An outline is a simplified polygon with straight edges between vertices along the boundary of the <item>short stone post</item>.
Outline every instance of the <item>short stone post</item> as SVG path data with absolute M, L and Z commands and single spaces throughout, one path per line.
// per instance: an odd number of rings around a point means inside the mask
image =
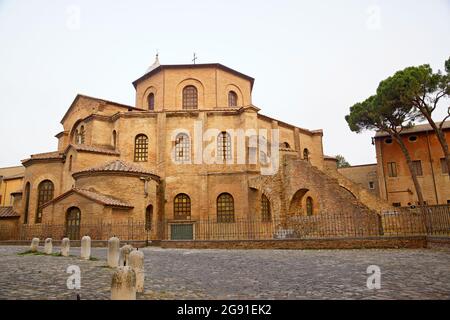
M 118 267 L 117 271 L 113 274 L 112 278 L 111 291 L 111 300 L 136 300 L 136 275 L 132 268 L 127 266 L 123 267 Z
M 46 238 L 45 241 L 44 246 L 44 250 L 45 254 L 50 255 L 53 253 L 52 238 Z
M 136 291 L 139 292 L 144 292 L 144 281 L 145 277 L 144 262 L 144 256 L 143 252 L 138 250 L 139 249 L 134 249 L 129 255 L 129 266 L 132 268 L 136 275 Z
M 113 268 L 118 267 L 119 259 L 119 258 L 120 239 L 114 236 L 108 240 L 108 266 Z
M 83 236 L 81 240 L 81 252 L 80 257 L 81 255 L 81 259 L 88 260 L 90 259 L 91 251 L 91 238 L 88 236 Z
M 70 246 L 70 242 L 69 238 L 65 237 L 67 238 L 63 238 L 61 242 L 61 255 L 66 257 L 69 256 Z
M 120 253 L 119 266 L 128 266 L 129 264 L 129 260 L 128 262 L 129 255 L 133 248 L 131 245 L 125 245 L 120 249 Z
M 39 242 L 39 238 L 33 238 L 31 243 L 30 250 L 32 252 L 37 252 L 38 250 Z

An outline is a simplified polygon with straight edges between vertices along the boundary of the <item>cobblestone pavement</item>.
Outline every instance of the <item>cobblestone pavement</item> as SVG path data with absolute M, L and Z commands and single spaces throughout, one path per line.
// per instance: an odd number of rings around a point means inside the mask
M 450 299 L 450 252 L 423 249 L 419 250 L 250 250 L 197 250 L 145 248 L 145 294 L 138 294 L 138 299 Z M 106 248 L 92 248 L 92 255 L 98 261 L 83 261 L 78 258 L 80 248 L 71 248 L 72 257 L 63 257 L 39 255 L 18 255 L 18 253 L 26 251 L 29 247 L 11 246 L 0 246 L 0 299 L 75 299 L 78 292 L 83 299 L 109 299 L 112 270 L 106 266 Z M 381 268 L 381 290 L 369 290 L 366 285 L 368 266 L 374 264 Z M 67 289 L 66 282 L 69 275 L 66 270 L 69 265 L 78 265 L 81 270 L 81 287 L 80 291 Z

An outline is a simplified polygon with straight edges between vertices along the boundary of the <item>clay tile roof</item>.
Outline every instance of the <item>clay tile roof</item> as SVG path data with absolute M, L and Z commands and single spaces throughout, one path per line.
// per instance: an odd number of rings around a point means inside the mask
M 0 209 L 0 218 L 21 217 L 20 216 L 20 215 L 13 210 L 13 207 L 9 206 L 1 206 Z
M 93 167 L 85 170 L 80 171 L 76 173 L 75 174 L 87 172 L 120 172 L 137 173 L 155 175 L 155 174 L 135 164 L 126 162 L 122 160 L 117 159 L 97 167 Z
M 3 180 L 10 180 L 19 179 L 24 177 L 24 174 L 22 173 L 18 174 L 16 174 L 3 177 Z
M 134 207 L 124 201 L 107 195 L 102 194 L 98 192 L 91 190 L 81 189 L 77 188 L 73 188 L 72 190 L 93 200 L 101 203 L 108 206 L 121 207 L 131 208 Z
M 106 148 L 102 147 L 91 146 L 85 145 L 79 144 L 81 145 L 70 145 L 72 146 L 78 151 L 82 151 L 100 153 L 114 155 L 120 155 L 118 152 L 113 149 Z
M 407 129 L 402 130 L 401 134 L 417 133 L 420 132 L 433 131 L 433 129 L 430 124 L 426 123 L 424 124 L 419 124 Z M 375 135 L 375 137 L 383 137 L 388 136 L 390 135 L 386 132 L 382 131 L 377 131 Z M 445 121 L 442 127 L 444 129 L 442 130 L 449 129 L 450 129 L 450 121 Z M 442 123 L 440 122 L 436 122 L 436 125 L 438 126 Z
M 52 152 L 42 153 L 31 155 L 31 159 L 47 159 L 62 158 L 63 156 L 63 154 L 58 151 L 56 151 Z

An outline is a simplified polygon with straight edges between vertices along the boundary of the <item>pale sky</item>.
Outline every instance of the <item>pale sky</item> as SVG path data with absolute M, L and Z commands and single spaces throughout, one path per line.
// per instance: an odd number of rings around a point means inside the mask
M 157 49 L 162 64 L 190 64 L 194 52 L 198 53 L 197 63 L 220 63 L 255 78 L 252 103 L 260 108 L 262 113 L 304 128 L 324 130 L 324 153 L 330 155 L 343 154 L 352 165 L 375 162 L 375 153 L 371 141 L 372 132 L 357 134 L 350 131 L 344 119 L 350 106 L 374 93 L 379 82 L 403 67 L 428 63 L 435 69 L 443 68 L 443 63 L 450 54 L 450 0 L 410 1 L 278 1 L 220 0 L 134 1 L 36 1 L 0 1 L 0 166 L 18 165 L 31 154 L 57 150 L 57 139 L 53 136 L 63 129 L 59 122 L 78 92 L 134 106 L 134 92 L 131 82 L 141 76 L 154 59 Z

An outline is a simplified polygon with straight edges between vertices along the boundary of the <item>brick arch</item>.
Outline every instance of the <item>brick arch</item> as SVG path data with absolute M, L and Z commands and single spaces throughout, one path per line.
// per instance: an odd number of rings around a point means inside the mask
M 194 78 L 187 78 L 182 81 L 177 85 L 176 90 L 176 96 L 175 101 L 176 105 L 176 109 L 180 110 L 184 109 L 182 108 L 183 96 L 183 89 L 187 86 L 191 85 L 197 88 L 198 108 L 196 109 L 201 109 L 205 107 L 205 101 L 204 97 L 205 91 L 203 83 L 199 80 Z
M 243 94 L 241 90 L 237 85 L 233 84 L 228 84 L 226 87 L 225 93 L 226 103 L 226 107 L 228 107 L 228 94 L 230 91 L 234 91 L 237 95 L 237 107 L 243 106 L 244 104 L 244 98 Z
M 142 108 L 146 110 L 148 110 L 148 96 L 152 93 L 154 94 L 155 100 L 155 111 L 157 108 L 156 100 L 157 102 L 157 88 L 153 86 L 150 86 L 150 87 L 146 89 L 142 97 Z
M 281 216 L 282 208 L 282 204 L 281 200 L 280 195 L 276 190 L 278 190 L 277 182 L 272 179 L 263 176 L 257 177 L 250 179 L 248 184 L 249 188 L 257 190 L 263 194 L 267 197 L 270 203 L 272 212 L 271 210 L 272 217 L 278 218 Z
M 341 189 L 345 190 L 347 192 L 356 199 L 358 198 L 355 194 L 351 189 L 352 188 L 349 188 L 343 185 L 340 185 Z

